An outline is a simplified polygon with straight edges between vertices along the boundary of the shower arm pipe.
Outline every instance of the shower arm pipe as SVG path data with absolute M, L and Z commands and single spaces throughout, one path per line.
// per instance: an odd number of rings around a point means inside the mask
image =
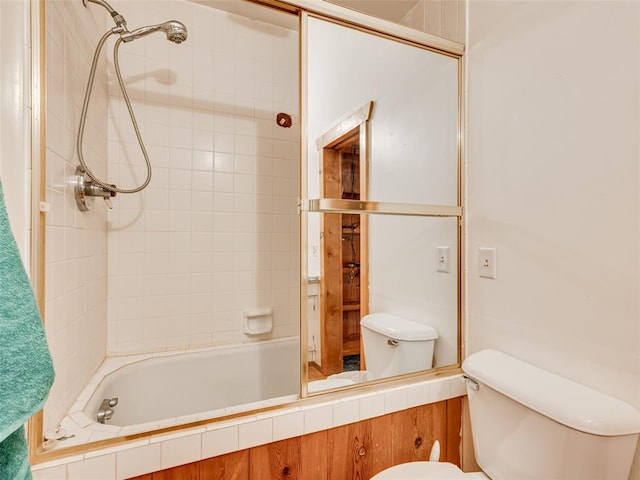
M 125 19 L 116 10 L 112 8 L 110 4 L 104 0 L 82 0 L 85 7 L 87 7 L 88 2 L 94 3 L 101 6 L 107 10 L 112 17 L 117 26 L 118 27 L 122 28 L 125 33 L 127 31 Z
M 151 163 L 142 139 L 128 95 L 120 71 L 118 57 L 118 53 L 119 45 L 123 42 L 122 38 L 118 38 L 114 47 L 114 63 L 116 74 L 123 97 L 127 106 L 137 139 L 145 160 L 147 171 L 147 176 L 144 182 L 137 187 L 129 189 L 122 189 L 101 180 L 91 171 L 84 159 L 82 148 L 84 132 L 88 108 L 90 101 L 99 56 L 103 46 L 107 39 L 112 35 L 118 34 L 122 32 L 121 27 L 114 27 L 103 35 L 99 41 L 95 51 L 91 67 L 80 119 L 77 140 L 77 152 L 80 164 L 85 173 L 94 183 L 98 185 L 106 191 L 125 194 L 136 193 L 144 189 L 150 183 L 152 172 Z

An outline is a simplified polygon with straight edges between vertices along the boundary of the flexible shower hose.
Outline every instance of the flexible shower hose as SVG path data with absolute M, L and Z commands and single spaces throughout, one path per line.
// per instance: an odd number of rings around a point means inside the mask
M 119 33 L 117 29 L 112 29 L 105 33 L 99 41 L 95 51 L 91 67 L 82 109 L 77 140 L 77 152 L 80 164 L 89 178 L 97 185 L 110 192 L 127 194 L 141 191 L 148 185 L 151 179 L 152 173 L 151 165 L 148 154 L 144 145 L 125 85 L 121 75 L 119 64 L 118 55 L 119 46 L 123 42 L 122 38 L 118 38 L 114 46 L 114 63 L 116 74 L 123 97 L 127 106 L 137 139 L 145 160 L 147 169 L 147 176 L 144 182 L 135 188 L 125 189 L 116 187 L 101 180 L 91 171 L 84 159 L 82 148 L 84 131 L 87 113 L 93 86 L 98 59 L 103 46 L 109 36 Z

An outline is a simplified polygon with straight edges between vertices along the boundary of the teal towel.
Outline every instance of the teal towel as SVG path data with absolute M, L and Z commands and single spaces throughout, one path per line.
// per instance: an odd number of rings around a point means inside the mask
M 0 184 L 0 480 L 20 480 L 31 478 L 26 441 L 23 426 L 30 416 L 42 408 L 51 387 L 54 377 L 53 366 L 37 304 L 9 225 L 1 183 Z

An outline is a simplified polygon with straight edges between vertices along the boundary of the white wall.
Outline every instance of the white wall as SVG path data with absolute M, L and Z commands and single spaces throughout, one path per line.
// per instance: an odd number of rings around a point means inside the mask
M 491 346 L 640 407 L 640 247 L 639 159 L 640 155 L 640 3 L 634 2 L 497 2 L 474 1 L 469 3 L 468 59 L 468 259 L 468 354 Z M 478 278 L 478 247 L 497 247 L 497 280 Z M 636 462 L 633 478 L 640 478 L 640 462 Z
M 253 341 L 299 334 L 299 273 L 297 196 L 299 171 L 298 122 L 298 32 L 184 1 L 156 1 L 151 11 L 146 1 L 116 1 L 113 6 L 126 16 L 130 29 L 175 18 L 186 24 L 190 37 L 180 46 L 168 42 L 162 33 L 153 34 L 121 46 L 121 68 L 154 169 L 150 187 L 140 194 L 118 195 L 109 214 L 109 306 L 108 353 L 127 354 Z M 142 156 L 116 83 L 110 84 L 109 129 L 110 181 L 122 187 L 133 187 L 145 178 Z M 271 335 L 250 336 L 243 333 L 243 309 L 273 308 L 274 329 Z M 285 111 L 293 116 L 293 128 L 277 127 L 276 113 Z
M 29 25 L 29 5 L 25 2 L 16 0 L 0 2 L 0 61 L 2 65 L 0 72 L 0 177 L 2 183 L 6 206 L 12 230 L 22 257 L 29 271 L 30 251 L 30 176 L 30 139 L 29 132 L 31 119 L 29 61 L 30 50 Z
M 457 205 L 457 61 L 451 58 L 312 18 L 309 23 L 308 96 L 308 196 L 315 199 L 319 194 L 319 154 L 315 141 L 340 120 L 372 100 L 375 105 L 369 122 L 370 140 L 368 183 L 368 200 L 418 204 Z M 437 366 L 457 362 L 457 330 L 456 219 L 371 216 L 369 221 L 369 291 L 371 312 L 389 312 L 435 327 L 441 336 L 436 346 Z M 319 258 L 313 256 L 313 245 L 319 245 L 319 227 L 311 222 L 309 271 L 312 276 L 320 273 Z M 437 246 L 450 246 L 451 273 L 437 273 Z
M 50 203 L 50 210 L 46 216 L 46 285 L 45 326 L 56 372 L 56 378 L 45 409 L 45 430 L 56 426 L 66 411 L 104 359 L 106 339 L 106 291 L 107 283 L 106 206 L 98 201 L 90 212 L 80 212 L 76 206 L 70 181 L 78 163 L 75 147 L 78 124 L 91 60 L 97 41 L 107 28 L 108 13 L 94 3 L 85 8 L 81 2 L 58 1 L 46 3 L 46 54 L 47 58 L 46 85 L 47 102 L 46 123 L 46 187 L 45 200 Z M 84 150 L 85 158 L 93 171 L 101 175 L 106 174 L 107 124 L 107 92 L 106 73 L 103 60 L 97 74 L 85 134 Z

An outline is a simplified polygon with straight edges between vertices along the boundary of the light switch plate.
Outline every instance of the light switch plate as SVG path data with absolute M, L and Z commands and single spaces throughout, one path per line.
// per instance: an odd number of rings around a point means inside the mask
M 479 247 L 479 276 L 485 278 L 496 279 L 496 248 Z
M 437 249 L 438 266 L 437 269 L 438 272 L 446 273 L 450 273 L 450 265 L 449 254 L 450 250 L 448 246 L 438 246 Z

